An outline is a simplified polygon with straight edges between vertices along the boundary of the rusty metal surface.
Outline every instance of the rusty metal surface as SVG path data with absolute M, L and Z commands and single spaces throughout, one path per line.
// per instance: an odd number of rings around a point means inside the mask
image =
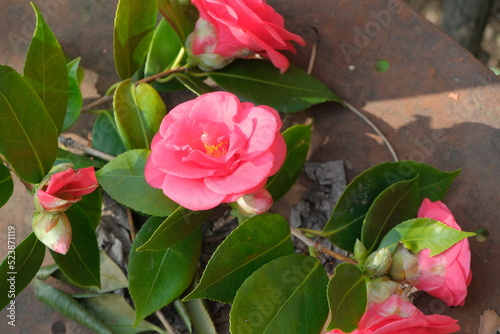
M 314 1 L 268 0 L 286 18 L 288 29 L 303 36 L 309 44 L 291 58 L 293 64 L 305 69 L 316 37 L 313 27 L 319 32 L 318 51 L 313 75 L 370 118 L 385 134 L 393 144 L 400 158 L 419 160 L 445 170 L 463 169 L 447 197 L 447 203 L 464 229 L 473 231 L 482 226 L 490 230 L 490 240 L 481 244 L 471 239 L 473 279 L 465 307 L 447 308 L 433 298 L 421 297 L 418 302 L 424 311 L 447 314 L 461 320 L 462 333 L 477 333 L 479 317 L 487 307 L 500 312 L 499 259 L 497 213 L 500 203 L 500 188 L 497 178 L 500 162 L 500 88 L 498 78 L 468 53 L 400 0 L 318 0 Z M 112 27 L 116 1 L 95 0 L 71 2 L 66 0 L 47 0 L 46 19 L 70 58 L 82 56 L 82 65 L 98 73 L 97 88 L 101 94 L 117 80 L 112 59 Z M 310 161 L 345 159 L 349 179 L 374 164 L 391 160 L 391 156 L 377 135 L 355 115 L 337 105 L 325 103 L 295 117 L 297 121 L 312 116 L 315 126 Z M 28 39 L 33 28 L 34 17 L 28 1 L 3 0 L 0 41 L 0 61 L 21 70 Z M 24 298 L 25 312 L 19 314 L 20 321 L 25 323 L 25 331 L 9 331 L 4 320 L 0 321 L 0 332 L 49 333 L 55 318 L 70 324 L 36 301 L 29 288 L 20 298 Z M 3 227 L 7 220 L 27 232 L 25 217 L 10 206 L 9 212 L 0 208 L 0 222 Z M 377 72 L 375 66 L 377 60 L 386 60 L 390 66 L 387 72 Z M 170 108 L 177 99 L 185 99 L 190 95 L 169 95 L 166 101 Z M 85 126 L 76 129 L 85 137 Z M 83 333 L 82 329 L 71 329 L 71 333 Z M 4 244 L 4 235 L 0 233 L 0 245 Z M 0 312 L 0 319 L 5 319 L 5 312 Z M 296 200 L 292 194 L 287 201 Z M 1 256 L 6 250 L 0 249 Z

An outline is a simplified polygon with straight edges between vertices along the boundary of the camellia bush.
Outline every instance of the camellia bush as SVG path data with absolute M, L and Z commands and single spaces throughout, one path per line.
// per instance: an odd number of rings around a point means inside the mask
M 80 87 L 82 76 L 78 58 L 69 62 L 35 3 L 36 25 L 22 75 L 7 65 L 0 65 L 0 205 L 5 205 L 13 191 L 13 178 L 19 178 L 33 197 L 32 233 L 7 255 L 0 267 L 0 304 L 3 309 L 15 303 L 15 297 L 33 280 L 37 298 L 98 333 L 175 332 L 163 319 L 164 330 L 144 318 L 173 303 L 189 332 L 215 333 L 215 328 L 205 307 L 204 299 L 230 304 L 230 331 L 235 334 L 290 333 L 453 333 L 459 330 L 457 320 L 438 314 L 425 315 L 412 304 L 412 292 L 422 290 L 452 306 L 463 306 L 471 278 L 468 238 L 475 233 L 464 232 L 442 200 L 459 171 L 445 172 L 415 161 L 389 162 L 377 165 L 360 174 L 347 186 L 321 230 L 291 228 L 285 217 L 267 212 L 275 202 L 289 191 L 303 170 L 310 142 L 312 126 L 298 124 L 283 130 L 282 115 L 301 111 L 321 102 L 342 102 L 331 90 L 305 72 L 290 65 L 283 51 L 295 52 L 295 46 L 305 44 L 301 37 L 285 29 L 284 18 L 263 0 L 120 0 L 116 11 L 113 46 L 116 69 L 121 81 L 112 86 L 104 97 L 83 108 Z M 99 249 L 95 232 L 101 219 L 102 192 L 146 220 L 133 238 L 126 274 Z M 199 266 L 203 237 L 201 228 L 217 206 L 228 209 L 240 224 L 221 242 L 206 265 Z M 66 150 L 67 138 L 59 136 L 77 121 L 81 112 L 91 110 L 98 114 L 92 132 L 94 140 L 81 156 Z M 168 111 L 158 92 L 173 92 L 188 89 L 198 95 Z M 48 276 L 79 288 L 80 294 L 70 295 L 48 284 Z M 343 262 L 328 273 L 318 258 L 322 252 Z M 334 252 L 315 241 L 321 237 L 345 252 Z M 47 246 L 55 264 L 41 268 Z M 308 247 L 308 255 L 296 250 L 291 236 Z M 95 107 L 112 100 L 113 110 L 99 110 Z M 9 277 L 17 279 L 15 293 L 9 293 Z

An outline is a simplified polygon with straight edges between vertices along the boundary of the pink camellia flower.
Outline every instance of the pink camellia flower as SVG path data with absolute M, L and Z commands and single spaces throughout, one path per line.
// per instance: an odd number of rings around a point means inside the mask
M 266 4 L 266 0 L 191 0 L 200 13 L 194 32 L 186 39 L 186 48 L 191 60 L 203 70 L 208 71 L 222 68 L 237 58 L 248 57 L 257 54 L 269 59 L 283 73 L 289 68 L 289 62 L 286 57 L 276 50 L 287 50 L 295 52 L 295 48 L 290 41 L 294 41 L 301 45 L 305 44 L 304 40 L 299 36 L 288 31 L 284 27 L 284 20 L 282 16 L 274 11 L 272 7 Z
M 449 306 L 463 306 L 465 302 L 465 298 L 467 294 L 467 288 L 471 280 L 470 262 L 471 256 L 468 240 L 464 239 L 442 253 L 429 258 L 430 249 L 423 249 L 418 255 L 418 261 L 419 271 L 418 275 L 406 280 L 418 289 L 426 292 L 433 296 L 442 300 Z M 418 218 L 430 218 L 441 222 L 457 230 L 461 230 L 450 210 L 441 202 L 432 202 L 428 199 L 424 199 L 418 212 Z
M 68 164 L 63 166 L 59 165 L 55 168 L 65 169 L 52 175 L 40 184 L 35 194 L 35 205 L 38 211 L 43 211 L 49 213 L 58 213 L 66 211 L 72 204 L 81 200 L 81 196 L 91 193 L 97 188 L 98 184 L 93 167 L 84 168 L 76 171 L 72 169 L 72 165 Z
M 359 328 L 350 334 L 445 334 L 454 333 L 460 330 L 457 320 L 451 318 L 447 316 L 432 314 L 434 315 L 425 315 L 412 304 L 401 297 L 397 295 L 393 295 L 384 302 L 379 304 L 373 304 L 364 314 L 359 323 Z M 345 334 L 339 329 L 328 332 L 328 334 Z
M 243 195 L 255 193 L 264 187 L 268 177 L 276 173 L 283 163 L 286 153 L 286 144 L 279 130 L 282 124 L 278 112 L 267 106 L 257 106 L 247 102 L 240 102 L 235 95 L 225 92 L 212 92 L 177 106 L 166 115 L 161 124 L 160 129 L 153 139 L 151 146 L 152 151 L 145 166 L 145 179 L 153 187 L 162 189 L 165 195 L 182 206 L 192 210 L 208 210 L 220 204 L 234 202 Z

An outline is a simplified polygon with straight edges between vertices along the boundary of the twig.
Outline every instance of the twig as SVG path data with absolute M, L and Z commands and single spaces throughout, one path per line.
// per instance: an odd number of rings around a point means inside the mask
M 81 112 L 85 112 L 90 110 L 95 107 L 99 105 L 109 101 L 113 99 L 113 95 L 106 95 L 94 101 L 83 107 L 82 106 Z
M 375 124 L 371 121 L 363 114 L 358 110 L 348 103 L 344 101 L 344 104 L 354 113 L 359 117 L 366 123 L 381 137 L 391 154 L 395 162 L 398 162 L 399 160 L 395 151 L 393 147 L 390 142 Z
M 156 315 L 167 331 L 168 333 L 173 334 L 179 334 L 181 333 L 171 326 L 163 314 L 160 310 L 159 310 L 155 312 Z
M 181 67 L 169 69 L 151 76 L 138 80 L 135 84 L 137 85 L 143 83 L 148 83 L 154 81 L 159 78 L 166 77 L 174 73 L 183 72 L 187 71 L 189 67 L 183 66 Z M 99 105 L 107 102 L 113 99 L 113 95 L 105 95 L 98 99 L 81 108 L 81 112 L 86 112 Z
M 75 148 L 80 150 L 88 154 L 97 158 L 99 158 L 106 161 L 110 161 L 114 159 L 115 157 L 106 153 L 97 150 L 78 143 L 76 142 L 72 139 L 67 137 L 61 136 L 59 136 L 58 139 L 59 143 L 67 147 L 71 148 Z
M 311 54 L 308 65 L 307 72 L 309 74 L 311 74 L 314 68 L 315 63 L 317 55 L 317 48 L 319 40 L 319 35 L 318 30 L 314 27 L 312 27 L 316 34 L 316 39 L 312 47 Z
M 320 244 L 315 242 L 304 235 L 299 229 L 295 228 L 291 228 L 291 231 L 294 236 L 303 242 L 309 247 L 313 247 L 318 250 L 318 251 L 328 255 L 344 262 L 345 262 L 357 265 L 359 263 L 358 262 L 348 257 L 335 252 L 331 250 L 325 248 Z
M 136 84 L 137 85 L 141 83 L 148 83 L 154 81 L 159 78 L 166 77 L 174 73 L 184 72 L 188 70 L 188 67 L 184 66 L 181 66 L 181 67 L 169 69 L 151 76 L 142 79 L 137 81 Z
M 133 242 L 136 236 L 136 232 L 134 223 L 131 210 L 128 208 L 126 209 L 127 215 L 127 217 L 129 225 L 131 241 Z

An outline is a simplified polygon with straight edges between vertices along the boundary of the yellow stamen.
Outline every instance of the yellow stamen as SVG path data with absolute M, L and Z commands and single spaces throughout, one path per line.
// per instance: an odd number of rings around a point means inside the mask
M 227 153 L 226 142 L 223 141 L 215 145 L 210 145 L 204 144 L 206 151 L 207 154 L 213 157 L 219 157 L 224 155 Z

